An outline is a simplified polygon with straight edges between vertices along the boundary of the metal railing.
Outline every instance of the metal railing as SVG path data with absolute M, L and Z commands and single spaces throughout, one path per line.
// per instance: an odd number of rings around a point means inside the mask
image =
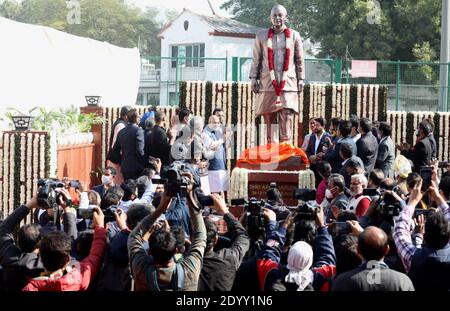
M 155 77 L 155 81 L 159 81 L 160 93 L 160 105 L 178 105 L 179 99 L 179 81 L 198 80 L 203 80 L 226 81 L 230 79 L 228 75 L 228 58 L 214 58 L 192 57 L 147 57 L 146 59 L 156 67 L 159 72 L 159 76 Z M 141 76 L 141 81 L 144 81 L 145 75 Z
M 346 83 L 357 84 L 379 84 L 388 86 L 388 110 L 407 111 L 435 111 L 439 110 L 439 102 L 446 99 L 440 99 L 440 95 L 444 92 L 449 93 L 449 85 L 444 85 L 439 81 L 440 77 L 440 71 L 444 67 L 450 68 L 450 63 L 430 62 L 413 62 L 391 61 L 377 61 L 377 78 L 352 78 L 350 68 L 344 68 L 343 79 Z M 448 111 L 448 97 L 441 110 Z
M 449 107 L 450 93 L 449 85 L 440 84 L 440 70 L 448 67 L 450 72 L 450 63 L 426 62 L 377 61 L 377 78 L 351 78 L 351 65 L 348 61 L 344 66 L 341 59 L 305 59 L 306 82 L 313 83 L 379 84 L 388 86 L 388 110 L 411 111 L 437 111 L 440 103 L 446 98 L 442 96 L 444 92 L 448 95 L 441 110 L 448 111 Z M 179 81 L 197 80 L 206 81 L 249 81 L 249 75 L 252 57 L 213 58 L 187 57 L 146 57 L 148 61 L 154 65 L 156 74 L 141 76 L 141 86 L 159 88 L 159 103 L 154 103 L 161 105 L 178 105 L 179 97 Z

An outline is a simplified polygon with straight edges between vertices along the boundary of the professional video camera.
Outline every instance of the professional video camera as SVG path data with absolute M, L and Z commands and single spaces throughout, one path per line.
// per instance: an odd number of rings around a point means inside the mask
M 231 202 L 232 205 L 244 205 L 244 211 L 246 215 L 247 227 L 247 231 L 250 237 L 256 239 L 264 235 L 264 218 L 262 209 L 266 204 L 264 200 L 258 200 L 253 197 L 248 201 L 244 199 L 232 199 Z
M 58 205 L 58 198 L 62 198 L 67 201 L 63 195 L 56 192 L 56 188 L 64 188 L 65 184 L 56 179 L 38 179 L 38 187 L 39 187 L 37 196 L 38 206 L 45 208 L 56 208 Z
M 389 193 L 385 193 L 386 189 L 363 189 L 363 195 L 375 197 L 378 196 L 378 206 L 375 208 L 381 218 L 386 221 L 392 222 L 394 217 L 397 217 L 400 213 L 402 209 L 400 203 L 393 195 Z M 393 192 L 398 193 L 400 189 L 399 189 L 398 185 L 392 189 Z
M 103 210 L 104 218 L 104 222 L 106 223 L 115 221 L 114 213 L 120 208 L 116 205 L 112 205 L 107 208 Z M 92 219 L 93 213 L 93 206 L 90 205 L 88 208 L 78 208 L 77 211 L 77 216 L 80 217 L 84 219 Z
M 317 214 L 319 210 L 319 206 L 314 202 L 310 201 L 315 201 L 316 195 L 316 190 L 312 189 L 304 189 L 298 188 L 294 190 L 293 197 L 296 199 L 301 201 L 296 210 L 296 216 L 295 221 L 306 220 L 315 220 Z
M 192 189 L 197 189 L 200 185 L 200 181 L 197 175 L 194 171 L 194 169 L 191 164 L 175 161 L 166 172 L 164 176 L 166 178 L 158 179 L 152 179 L 152 183 L 157 184 L 165 184 L 166 194 L 171 197 L 177 196 L 177 194 L 181 197 L 187 197 L 188 186 L 192 185 Z M 184 175 L 184 173 L 190 173 L 193 177 L 193 182 L 189 177 Z

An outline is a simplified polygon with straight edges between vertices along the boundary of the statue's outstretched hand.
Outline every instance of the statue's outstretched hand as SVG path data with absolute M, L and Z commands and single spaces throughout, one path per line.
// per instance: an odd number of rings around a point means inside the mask
M 252 79 L 251 82 L 251 88 L 254 93 L 259 93 L 260 85 L 260 81 L 256 79 Z

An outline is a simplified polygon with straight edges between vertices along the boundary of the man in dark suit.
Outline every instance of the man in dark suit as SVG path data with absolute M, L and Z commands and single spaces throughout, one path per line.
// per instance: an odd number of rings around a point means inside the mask
M 322 179 L 320 175 L 317 171 L 317 164 L 318 160 L 317 155 L 318 153 L 323 152 L 323 147 L 331 147 L 332 143 L 332 138 L 330 134 L 325 131 L 325 120 L 322 118 L 313 118 L 314 126 L 314 130 L 309 139 L 309 141 L 306 149 L 306 153 L 309 159 L 311 164 L 310 168 L 315 173 L 316 188 Z
M 356 142 L 357 150 L 357 156 L 361 159 L 364 164 L 365 172 L 370 173 L 374 169 L 376 161 L 378 149 L 378 143 L 377 138 L 373 135 L 372 130 L 372 122 L 366 118 L 362 118 L 359 122 L 358 130 L 361 134 L 361 138 Z
M 364 258 L 364 263 L 359 267 L 353 270 L 341 274 L 333 281 L 331 291 L 414 291 L 414 287 L 408 276 L 402 273 L 390 269 L 384 261 L 384 258 L 389 251 L 388 237 L 384 231 L 376 227 L 371 226 L 365 229 L 358 237 L 358 253 Z M 352 227 L 357 225 L 356 221 L 352 221 Z
M 390 125 L 386 122 L 380 122 L 378 129 L 381 136 L 381 139 L 379 143 L 377 157 L 375 165 L 375 168 L 381 169 L 383 171 L 385 178 L 394 178 L 393 166 L 395 158 L 395 146 L 391 137 L 392 129 Z
M 144 124 L 145 128 L 144 133 L 144 151 L 145 167 L 148 168 L 152 167 L 149 160 L 150 155 L 152 147 L 151 146 L 151 133 L 153 128 L 155 124 L 154 119 L 154 113 L 153 116 L 148 117 L 145 121 Z
M 115 182 L 114 181 L 116 174 L 116 170 L 112 167 L 106 167 L 101 178 L 102 182 L 102 184 L 94 186 L 92 190 L 96 191 L 100 196 L 102 200 L 107 190 L 115 186 Z
M 404 145 L 402 146 L 396 146 L 406 158 L 410 159 L 413 163 L 413 172 L 420 173 L 420 166 L 430 166 L 433 152 L 432 144 L 430 140 L 429 135 L 431 132 L 431 125 L 426 121 L 422 121 L 418 126 L 416 131 L 417 141 L 415 145 L 412 149 L 406 149 Z
M 136 109 L 131 109 L 128 114 L 128 125 L 122 130 L 119 133 L 113 149 L 113 154 L 121 154 L 121 169 L 124 179 L 136 179 L 141 176 L 145 164 L 144 155 L 144 132 L 138 125 L 138 114 Z
M 168 166 L 171 164 L 171 147 L 175 141 L 175 136 L 171 130 L 169 130 L 170 137 L 168 138 L 165 128 L 166 117 L 165 113 L 161 111 L 157 111 L 155 114 L 155 125 L 150 135 L 150 143 L 151 145 L 150 156 L 161 159 L 162 165 L 161 173 L 166 171 Z
M 428 122 L 430 124 L 431 130 L 430 134 L 427 136 L 429 137 L 432 149 L 432 158 L 436 158 L 437 154 L 437 144 L 433 134 L 435 126 L 432 118 L 426 118 L 424 121 Z
M 341 121 L 338 128 L 337 134 L 339 138 L 337 140 L 335 146 L 327 149 L 326 153 L 320 153 L 317 155 L 320 160 L 324 160 L 330 163 L 332 167 L 332 173 L 338 173 L 342 167 L 342 159 L 339 152 L 342 143 L 348 143 L 352 145 L 353 154 L 351 155 L 356 155 L 356 149 L 357 151 L 356 145 L 350 135 L 352 126 L 350 121 L 342 120 Z
M 346 187 L 349 188 L 351 181 L 351 176 L 354 174 L 364 173 L 364 165 L 361 159 L 357 156 L 353 156 L 353 148 L 351 144 L 347 143 L 342 143 L 340 149 L 340 155 L 342 159 L 342 167 L 339 173 L 344 177 Z M 356 172 L 354 171 L 356 167 Z

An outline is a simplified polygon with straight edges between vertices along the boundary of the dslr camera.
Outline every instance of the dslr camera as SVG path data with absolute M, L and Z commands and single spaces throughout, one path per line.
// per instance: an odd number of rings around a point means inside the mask
M 62 194 L 57 193 L 56 190 L 58 188 L 64 188 L 65 184 L 56 179 L 38 179 L 38 188 L 39 186 L 37 197 L 38 206 L 45 208 L 56 208 L 58 205 L 58 199 L 63 198 L 67 204 L 69 203 Z
M 116 205 L 112 205 L 107 208 L 103 210 L 102 211 L 104 215 L 104 222 L 106 223 L 115 221 L 114 213 L 118 210 L 118 206 Z M 93 206 L 90 205 L 88 208 L 78 208 L 77 211 L 77 217 L 79 217 L 85 219 L 92 219 L 93 213 Z
M 174 196 L 180 195 L 180 197 L 187 197 L 188 188 L 191 184 L 193 189 L 199 188 L 200 184 L 200 180 L 196 176 L 193 171 L 194 170 L 191 165 L 184 163 L 178 162 L 174 162 L 170 167 L 165 174 L 165 178 L 159 179 L 152 179 L 152 183 L 157 184 L 164 184 L 165 186 L 166 194 L 171 197 L 176 197 Z M 194 181 L 192 182 L 190 178 L 182 174 L 185 173 L 190 173 L 193 177 Z
M 298 188 L 294 190 L 293 197 L 296 199 L 301 201 L 297 208 L 295 214 L 296 212 L 295 222 L 302 220 L 315 220 L 320 207 L 315 203 L 317 202 L 312 203 L 311 201 L 315 201 L 316 195 L 316 190 L 311 189 Z
M 363 195 L 372 196 L 379 196 L 379 203 L 376 210 L 380 216 L 383 220 L 391 222 L 393 218 L 399 216 L 402 209 L 398 200 L 392 195 L 387 193 L 385 194 L 386 189 L 364 189 Z M 400 188 L 397 186 L 392 189 L 392 191 L 398 193 Z
M 260 237 L 260 236 L 264 234 L 264 217 L 262 209 L 266 204 L 264 200 L 258 200 L 253 197 L 248 201 L 244 199 L 235 199 L 231 200 L 231 205 L 244 205 L 244 213 L 246 214 L 247 226 L 247 230 L 250 237 L 256 239 Z

